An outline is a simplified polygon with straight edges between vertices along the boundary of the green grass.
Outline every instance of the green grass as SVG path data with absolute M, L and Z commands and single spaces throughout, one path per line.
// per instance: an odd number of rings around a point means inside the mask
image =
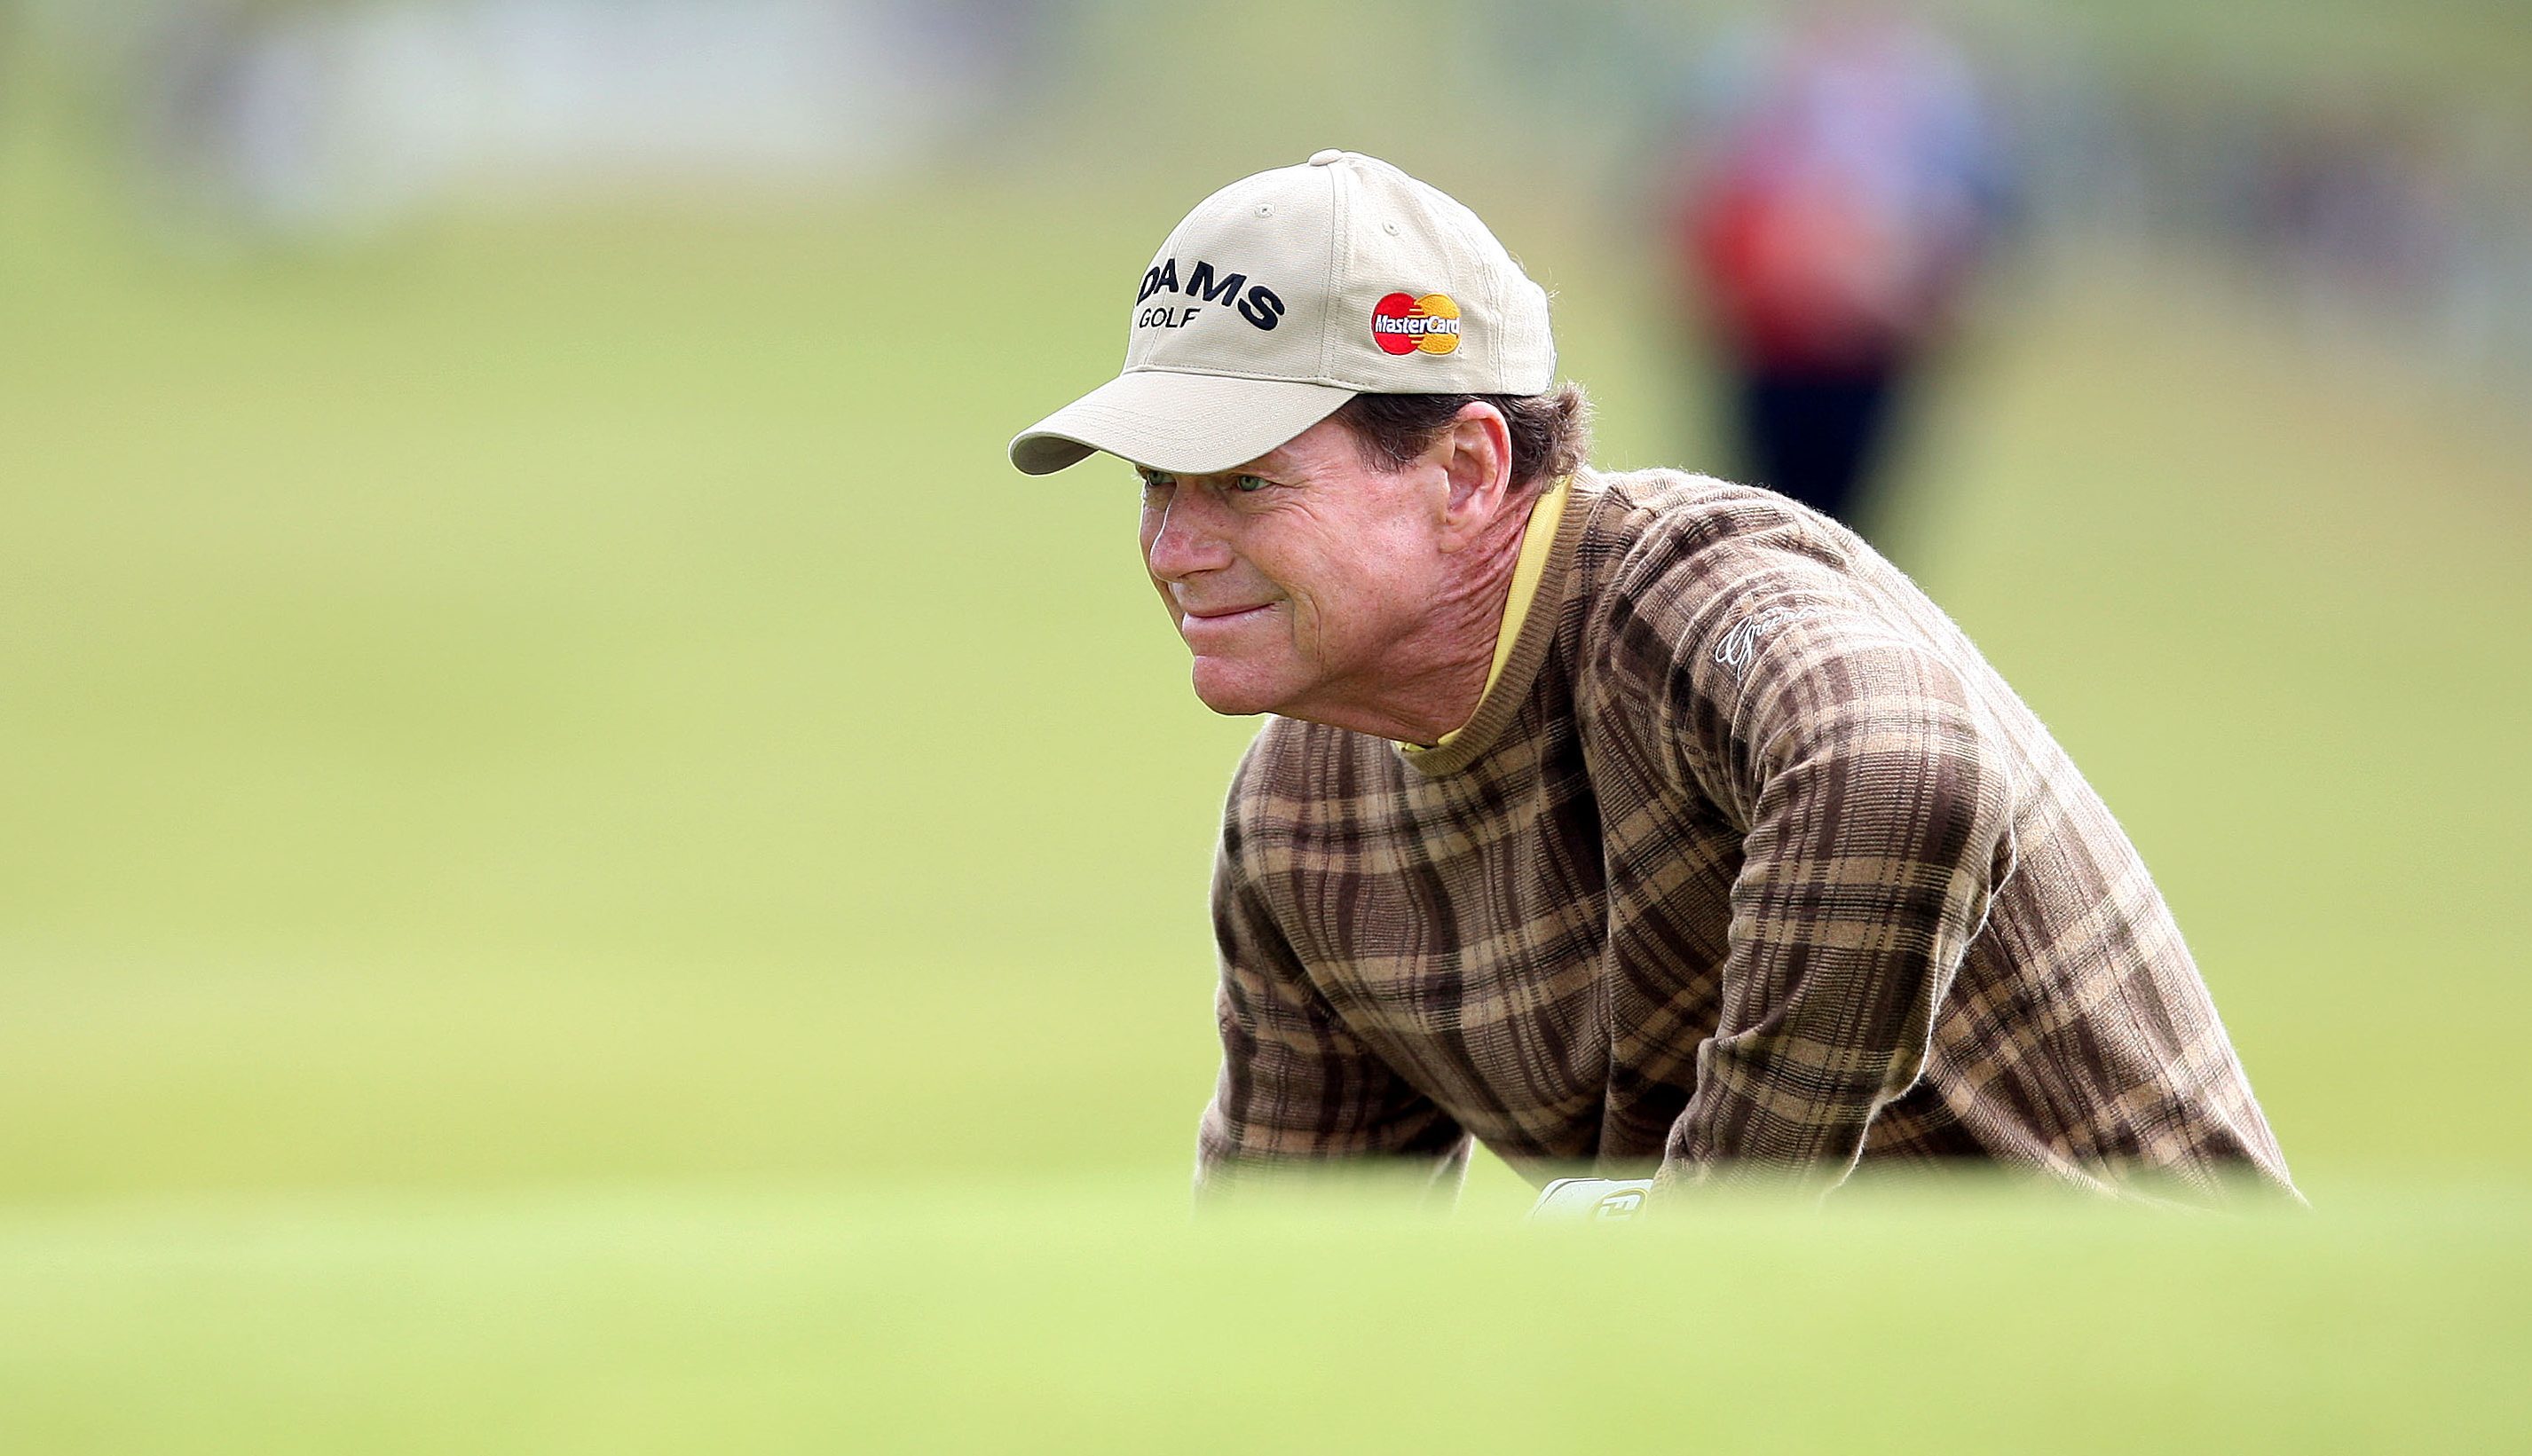
M 1206 715 L 1135 567 L 1122 470 L 1023 480 L 1000 458 L 1007 434 L 1115 367 L 1114 300 L 1083 281 L 1127 278 L 1168 217 L 1135 200 L 950 184 L 849 205 L 443 222 L 374 249 L 202 267 L 150 254 L 12 130 L 0 137 L 0 1450 L 1292 1448 L 2472 1449 L 2503 1443 L 2525 1414 L 2501 1388 L 2525 1350 L 2526 901 L 2527 519 L 2520 425 L 2426 391 L 2386 361 L 2316 356 L 2180 263 L 2119 258 L 2007 293 L 1944 391 L 1885 537 L 2062 736 L 2140 843 L 2176 908 L 2318 1213 L 2298 1220 L 2164 1221 L 2048 1204 L 1891 1196 L 1820 1220 L 1735 1205 L 1621 1240 L 1525 1238 L 1511 1176 L 1483 1163 L 1452 1227 L 1358 1208 L 1187 1228 L 1184 1164 L 1212 1065 L 1204 885 L 1219 793 L 1249 725 Z M 1603 462 L 1711 464 L 1636 257 L 1570 216 L 1466 188 L 1556 289 L 1565 363 L 1603 405 Z
M 197 1204 L 0 1220 L 0 1278 L 13 1312 L 0 1334 L 0 1428 L 15 1450 L 641 1452 L 693 1450 L 1415 1451 L 1652 1448 L 1726 1451 L 2493 1450 L 2518 1439 L 2526 1409 L 2514 1378 L 2532 1322 L 2522 1202 L 2482 1196 L 2344 1204 L 2328 1216 L 2188 1221 L 2116 1210 L 1889 1194 L 1829 1216 L 1725 1204 L 1673 1227 L 1554 1230 L 1434 1225 L 1385 1208 L 1273 1213 L 1196 1228 L 1102 1185 L 975 1182 L 889 1187 Z

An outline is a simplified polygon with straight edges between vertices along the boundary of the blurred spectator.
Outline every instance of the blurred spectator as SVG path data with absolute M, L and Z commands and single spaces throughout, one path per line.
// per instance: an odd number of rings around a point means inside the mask
M 2314 342 L 2329 347 L 2341 335 L 2361 338 L 2400 331 L 2431 337 L 2445 317 L 2445 302 L 2460 284 L 2464 246 L 2461 202 L 2434 127 L 2387 106 L 2343 105 L 2286 114 L 2268 137 L 2258 183 L 2251 198 L 2251 245 L 2268 274 L 2282 282 Z
M 1681 170 L 1670 213 L 1674 249 L 1729 379 L 1745 476 L 1853 525 L 1911 375 L 1944 335 L 1962 290 L 1986 252 L 2004 208 L 2004 171 L 1985 106 L 1963 55 L 1930 31 L 1893 15 L 1823 12 L 1781 33 L 1753 35 L 1724 53 L 1705 91 L 1709 146 Z

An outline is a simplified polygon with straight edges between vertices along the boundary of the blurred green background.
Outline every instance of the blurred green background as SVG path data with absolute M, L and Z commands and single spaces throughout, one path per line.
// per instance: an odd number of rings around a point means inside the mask
M 1003 461 L 1008 434 L 1114 370 L 1120 291 L 1187 203 L 1228 179 L 1341 143 L 1390 157 L 1469 201 L 1554 292 L 1563 368 L 1600 403 L 1600 464 L 1716 467 L 1709 390 L 1684 359 L 1637 187 L 1665 64 L 1687 68 L 1718 18 L 1639 7 L 1155 7 L 890 6 L 986 58 L 928 83 L 939 117 L 866 153 L 554 181 L 553 167 L 452 169 L 401 192 L 217 189 L 168 119 L 158 7 L 0 6 L 0 1450 L 1533 1449 L 1648 1441 L 1669 1448 L 2489 1447 L 2522 1438 L 2524 1404 L 2503 1384 L 2532 1346 L 2526 856 L 2532 519 L 2521 358 L 2315 323 L 2261 288 L 2262 262 L 2168 218 L 2067 206 L 1999 274 L 1909 451 L 1878 539 L 1981 643 L 2117 810 L 2175 907 L 2316 1214 L 2292 1221 L 2149 1222 L 2100 1210 L 1888 1195 L 1825 1216 L 1729 1207 L 1634 1239 L 1521 1238 L 1522 1186 L 1485 1162 L 1452 1225 L 1322 1208 L 1187 1227 L 1186 1163 L 1214 1062 L 1204 887 L 1222 786 L 1253 724 L 1208 715 L 1139 574 L 1123 466 L 1028 480 Z M 2373 94 L 2475 138 L 2521 139 L 2532 31 L 2514 6 L 2451 1 L 2385 16 L 2351 4 L 2244 12 L 1964 6 L 1962 23 L 2046 93 L 2072 73 L 2107 96 Z M 232 37 L 364 15 L 359 5 L 226 7 Z

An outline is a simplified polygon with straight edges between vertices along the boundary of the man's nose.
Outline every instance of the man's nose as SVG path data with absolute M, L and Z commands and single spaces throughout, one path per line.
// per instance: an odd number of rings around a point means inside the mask
M 1159 521 L 1146 545 L 1147 565 L 1154 578 L 1177 581 L 1229 564 L 1231 552 L 1200 491 L 1181 486 L 1172 492 L 1170 501 L 1160 508 Z

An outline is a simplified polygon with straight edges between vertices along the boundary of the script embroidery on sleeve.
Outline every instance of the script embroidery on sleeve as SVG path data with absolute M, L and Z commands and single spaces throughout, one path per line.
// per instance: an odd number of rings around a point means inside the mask
M 1818 615 L 1818 607 L 1777 607 L 1764 609 L 1736 624 L 1724 634 L 1713 650 L 1713 661 L 1739 675 L 1743 674 L 1767 638 L 1794 622 Z

